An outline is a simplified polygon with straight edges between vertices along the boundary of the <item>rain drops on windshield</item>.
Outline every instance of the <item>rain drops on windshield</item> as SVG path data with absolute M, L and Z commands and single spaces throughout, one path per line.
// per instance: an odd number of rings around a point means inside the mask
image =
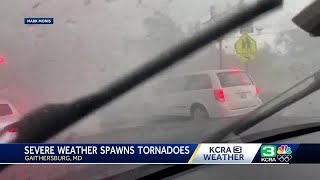
M 1 99 L 0 113 L 11 112 L 15 116 L 0 115 L 0 119 L 4 119 L 3 128 L 16 122 L 33 110 L 46 104 L 69 103 L 79 98 L 102 89 L 140 66 L 167 49 L 227 17 L 235 11 L 240 10 L 257 0 L 188 0 L 133 0 L 129 1 L 115 0 L 47 1 L 43 0 L 31 1 L 16 1 L 4 0 L 0 15 L 3 25 L 0 29 L 0 73 L 1 85 L 0 89 Z M 296 14 L 311 2 L 311 0 L 286 0 L 282 9 L 261 17 L 234 30 L 188 57 L 183 61 L 154 77 L 113 102 L 86 117 L 81 121 L 52 137 L 48 142 L 97 143 L 109 142 L 156 143 L 181 143 L 200 142 L 209 135 L 235 122 L 242 117 L 262 106 L 293 85 L 320 69 L 317 50 L 320 41 L 297 27 L 291 20 Z M 319 94 L 315 94 L 278 113 L 246 133 L 251 133 L 299 123 L 309 121 L 320 121 Z M 49 167 L 38 176 L 58 178 L 70 171 L 69 167 L 54 167 L 60 170 L 51 172 Z M 9 129 L 3 138 L 13 138 L 15 133 L 19 133 L 17 129 Z M 20 174 L 33 174 L 33 170 L 23 169 Z M 76 166 L 74 170 L 81 171 L 83 167 Z M 111 168 L 108 173 L 117 170 Z M 92 168 L 91 172 L 100 170 Z M 60 118 L 61 123 L 66 119 Z

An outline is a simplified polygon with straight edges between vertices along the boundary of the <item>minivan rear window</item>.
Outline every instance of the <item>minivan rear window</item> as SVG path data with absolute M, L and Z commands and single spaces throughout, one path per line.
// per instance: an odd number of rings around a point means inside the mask
M 7 104 L 0 104 L 0 116 L 5 116 L 13 114 L 13 112 L 9 105 Z
M 217 75 L 220 81 L 222 88 L 227 87 L 239 86 L 248 85 L 253 85 L 253 83 L 251 79 L 248 75 L 247 73 L 243 72 L 223 72 L 221 73 L 217 73 Z

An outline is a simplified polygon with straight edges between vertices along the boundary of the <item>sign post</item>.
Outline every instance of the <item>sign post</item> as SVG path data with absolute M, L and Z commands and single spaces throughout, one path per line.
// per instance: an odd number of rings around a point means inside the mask
M 241 61 L 245 63 L 248 63 L 249 61 L 253 61 L 256 59 L 255 55 L 257 51 L 257 48 L 256 41 L 246 33 L 244 34 L 242 34 L 242 35 L 235 44 L 235 48 L 236 52 L 239 56 Z M 248 65 L 246 65 L 246 70 L 248 70 Z
M 223 67 L 223 63 L 222 48 L 222 42 L 223 38 L 221 38 L 218 40 L 219 48 L 219 68 L 222 69 Z M 218 15 L 216 12 L 216 10 L 214 6 L 211 6 L 210 9 L 210 18 L 209 22 L 214 23 L 219 16 L 220 16 L 222 15 Z
M 248 62 L 250 61 L 254 61 L 255 60 L 255 56 L 257 49 L 256 43 L 254 39 L 247 34 L 255 32 L 254 31 L 253 23 L 250 23 L 250 22 L 244 25 L 245 26 L 240 27 L 240 32 L 242 35 L 237 42 L 236 41 L 235 48 L 237 53 L 240 57 L 240 60 L 245 63 L 246 72 L 249 68 Z M 238 4 L 238 8 L 241 9 L 245 7 L 245 0 L 239 0 Z
M 240 34 L 246 34 L 253 33 L 254 32 L 253 23 L 248 23 L 244 25 L 245 26 L 240 27 Z

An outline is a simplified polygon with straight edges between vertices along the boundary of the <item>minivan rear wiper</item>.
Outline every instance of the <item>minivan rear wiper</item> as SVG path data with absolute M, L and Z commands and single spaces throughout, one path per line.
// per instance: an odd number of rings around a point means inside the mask
M 79 99 L 70 103 L 46 105 L 24 116 L 21 121 L 19 121 L 9 126 L 8 128 L 16 128 L 18 133 L 17 138 L 12 142 L 17 143 L 37 143 L 46 141 L 49 138 L 93 112 L 117 98 L 138 85 L 174 64 L 213 41 L 228 33 L 237 27 L 249 21 L 266 12 L 282 5 L 282 0 L 263 0 L 243 11 L 237 13 L 223 21 L 209 27 L 200 33 L 165 51 L 155 58 L 131 73 L 116 81 L 106 88 L 96 93 Z

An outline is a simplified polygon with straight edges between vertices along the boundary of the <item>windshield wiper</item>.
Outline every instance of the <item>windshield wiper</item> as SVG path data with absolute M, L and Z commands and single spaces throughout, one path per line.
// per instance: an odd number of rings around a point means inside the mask
M 247 135 L 238 137 L 243 143 L 271 143 L 278 142 L 282 140 L 285 140 L 296 137 L 306 135 L 320 131 L 320 122 L 316 122 L 312 123 L 309 123 L 296 125 L 292 125 L 287 127 L 283 127 L 265 131 Z M 233 142 L 232 138 L 226 142 Z
M 278 128 L 261 132 L 238 137 L 234 139 L 230 139 L 221 143 L 231 143 L 235 141 L 240 141 L 243 143 L 271 143 L 278 142 L 282 140 L 286 140 L 292 138 L 317 132 L 320 132 L 320 125 L 319 121 L 314 123 L 309 123 Z M 174 166 L 170 169 L 168 169 L 154 173 L 151 175 L 140 178 L 138 178 L 139 180 L 148 179 L 163 179 L 169 177 L 171 177 L 167 179 L 174 179 L 174 177 L 178 176 L 180 177 L 186 174 L 190 173 L 190 171 L 196 171 L 200 169 L 204 165 L 198 164 L 192 164 L 188 165 L 180 165 Z M 116 176 L 105 178 L 108 179 L 125 179 L 124 176 L 120 178 Z M 173 171 L 180 173 L 172 174 Z M 133 177 L 133 172 L 130 177 Z
M 314 123 L 309 123 L 296 125 L 292 125 L 287 127 L 283 127 L 265 131 L 237 137 L 226 140 L 220 143 L 232 143 L 236 142 L 247 143 L 272 143 L 296 137 L 313 133 L 320 131 L 320 122 L 316 122 Z M 173 166 L 172 168 L 163 170 L 137 179 L 143 180 L 144 179 L 151 179 L 153 178 L 158 179 L 162 179 L 166 178 L 170 179 L 174 179 L 174 177 L 180 177 L 191 172 L 191 171 L 195 171 L 199 170 L 202 166 L 206 166 L 208 165 L 194 164 L 188 165 L 181 165 Z M 126 177 L 140 177 L 137 170 L 131 170 L 130 173 L 121 176 L 117 175 L 110 177 L 104 179 L 118 180 L 119 179 L 126 179 Z M 144 167 L 145 171 L 149 171 L 151 170 Z M 173 172 L 177 172 L 174 175 Z
M 114 100 L 138 85 L 174 64 L 213 41 L 228 33 L 237 27 L 245 23 L 270 10 L 282 5 L 282 0 L 263 0 L 244 11 L 236 13 L 220 23 L 209 27 L 200 33 L 165 51 L 155 58 L 131 73 L 116 81 L 106 88 L 96 93 L 79 99 L 73 102 L 65 104 L 58 104 L 46 105 L 26 115 L 19 121 L 9 126 L 8 128 L 16 128 L 18 133 L 16 138 L 12 143 L 37 143 L 46 141 L 49 138 L 93 112 Z M 8 165 L 4 165 L 0 167 L 3 168 Z

